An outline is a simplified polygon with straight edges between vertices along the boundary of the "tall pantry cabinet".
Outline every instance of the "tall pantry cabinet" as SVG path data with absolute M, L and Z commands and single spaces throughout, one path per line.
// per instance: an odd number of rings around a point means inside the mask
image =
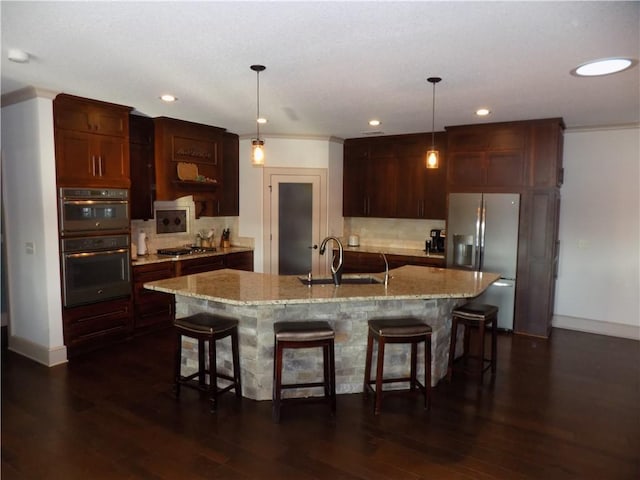
M 560 191 L 563 178 L 562 160 L 564 123 L 560 117 L 539 120 L 447 127 L 448 147 L 447 192 L 460 192 L 517 193 L 521 194 L 514 327 L 514 332 L 547 338 L 551 331 L 559 248 L 558 238 Z

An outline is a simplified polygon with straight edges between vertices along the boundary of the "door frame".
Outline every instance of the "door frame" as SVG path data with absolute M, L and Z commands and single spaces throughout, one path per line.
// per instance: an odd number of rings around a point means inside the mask
M 279 231 L 274 222 L 278 219 L 278 198 L 273 195 L 273 183 L 311 183 L 318 186 L 313 188 L 313 196 L 314 200 L 312 221 L 314 232 L 313 245 L 319 245 L 322 239 L 326 237 L 328 229 L 327 218 L 327 170 L 316 168 L 285 168 L 265 167 L 263 177 L 263 273 L 277 273 L 278 259 L 277 247 L 279 240 Z M 317 275 L 325 275 L 327 271 L 327 261 L 321 261 L 318 254 L 312 256 L 312 274 Z M 319 205 L 314 205 L 316 197 Z

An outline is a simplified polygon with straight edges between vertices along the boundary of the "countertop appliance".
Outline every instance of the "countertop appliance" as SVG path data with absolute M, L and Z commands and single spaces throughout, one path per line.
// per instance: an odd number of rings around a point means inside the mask
M 432 229 L 430 232 L 431 243 L 430 244 L 430 248 L 432 252 L 445 252 L 446 236 L 445 230 L 439 229 Z
M 212 253 L 217 251 L 216 247 L 208 247 L 186 246 L 179 247 L 161 248 L 157 250 L 157 255 L 164 256 L 170 256 L 177 257 L 194 254 L 205 253 Z
M 502 276 L 474 301 L 495 305 L 499 308 L 498 327 L 502 329 L 513 330 L 513 321 L 515 301 L 520 201 L 520 194 L 482 193 L 449 193 L 447 225 L 447 267 L 498 273 Z

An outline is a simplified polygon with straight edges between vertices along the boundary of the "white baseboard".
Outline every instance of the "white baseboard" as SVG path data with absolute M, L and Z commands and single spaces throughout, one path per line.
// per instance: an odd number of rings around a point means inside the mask
M 617 337 L 633 339 L 634 340 L 640 340 L 640 326 L 630 325 L 610 322 L 606 322 L 582 318 L 559 315 L 554 315 L 552 321 L 552 327 L 579 331 Z
M 9 336 L 8 343 L 8 349 L 14 352 L 31 359 L 46 366 L 51 367 L 57 365 L 62 364 L 67 362 L 67 350 L 65 345 L 53 348 L 48 348 L 17 336 Z

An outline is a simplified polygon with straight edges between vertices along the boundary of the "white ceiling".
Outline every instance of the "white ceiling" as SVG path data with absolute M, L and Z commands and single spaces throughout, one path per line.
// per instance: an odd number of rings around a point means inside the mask
M 425 81 L 430 76 L 444 77 L 436 88 L 436 131 L 451 125 L 563 116 L 568 127 L 616 125 L 640 121 L 640 66 L 619 74 L 596 78 L 576 78 L 568 73 L 586 60 L 615 56 L 640 57 L 640 2 L 142 2 L 16 2 L 0 1 L 2 28 L 1 90 L 3 94 L 30 86 L 128 105 L 147 116 L 168 116 L 222 127 L 244 136 L 255 132 L 256 74 L 248 67 L 259 62 L 268 68 L 260 75 L 260 111 L 270 120 L 260 133 L 355 137 L 376 129 L 388 134 L 431 131 L 432 86 Z M 31 57 L 30 63 L 20 64 L 6 60 L 9 48 L 24 49 Z M 157 97 L 170 91 L 180 99 L 174 104 L 163 104 Z M 490 107 L 492 115 L 482 120 L 472 113 L 479 107 Z M 380 127 L 368 127 L 368 120 L 375 117 L 383 121 Z

